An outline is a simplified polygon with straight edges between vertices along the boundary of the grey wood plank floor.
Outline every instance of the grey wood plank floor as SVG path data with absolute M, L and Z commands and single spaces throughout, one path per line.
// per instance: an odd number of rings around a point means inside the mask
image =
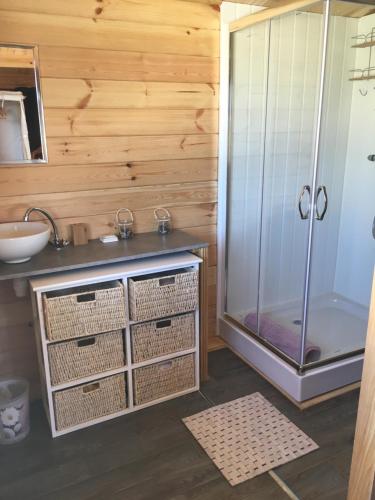
M 344 500 L 346 496 L 358 399 L 357 391 L 301 412 L 275 389 L 228 350 L 224 349 L 210 354 L 209 361 L 210 379 L 199 392 L 53 440 L 50 436 L 41 403 L 32 404 L 31 433 L 23 442 L 10 446 L 0 446 L 0 500 L 44 499 L 69 500 L 107 499 L 146 500 L 282 500 L 290 498 L 268 473 L 234 487 L 229 485 L 182 423 L 181 418 L 203 410 L 214 404 L 219 404 L 258 391 L 319 444 L 319 450 L 278 468 L 274 471 L 299 499 L 331 499 Z

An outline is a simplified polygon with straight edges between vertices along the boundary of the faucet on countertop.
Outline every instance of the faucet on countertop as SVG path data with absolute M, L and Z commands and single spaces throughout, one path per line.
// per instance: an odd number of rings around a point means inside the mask
M 58 250 L 69 245 L 70 241 L 60 238 L 57 226 L 55 222 L 50 213 L 43 209 L 35 207 L 31 208 L 27 209 L 23 218 L 24 222 L 29 222 L 29 217 L 32 212 L 39 212 L 47 218 L 51 224 L 53 229 L 53 239 L 51 243 Z

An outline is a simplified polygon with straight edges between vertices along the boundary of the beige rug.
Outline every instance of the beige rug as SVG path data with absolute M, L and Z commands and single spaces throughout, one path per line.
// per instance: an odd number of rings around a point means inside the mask
M 318 449 L 318 445 L 281 413 L 258 392 L 227 403 L 219 405 L 184 419 L 185 424 L 227 480 L 233 486 Z

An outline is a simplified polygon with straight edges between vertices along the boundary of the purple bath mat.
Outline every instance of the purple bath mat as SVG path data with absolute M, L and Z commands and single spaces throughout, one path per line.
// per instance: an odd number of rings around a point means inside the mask
M 260 314 L 260 336 L 270 342 L 275 347 L 279 349 L 295 361 L 299 361 L 300 351 L 300 336 L 286 326 L 280 324 L 273 320 L 266 314 Z M 307 341 L 305 347 L 305 362 L 310 362 L 318 360 L 320 357 L 321 351 L 319 347 Z M 244 320 L 244 324 L 251 330 L 255 332 L 257 331 L 257 313 L 248 313 Z

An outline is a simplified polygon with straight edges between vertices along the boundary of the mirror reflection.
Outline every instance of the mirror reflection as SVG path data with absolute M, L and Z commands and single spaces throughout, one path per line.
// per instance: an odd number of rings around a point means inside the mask
M 41 101 L 36 47 L 1 45 L 0 50 L 0 163 L 4 164 L 15 163 L 38 163 L 47 161 L 44 127 L 43 111 Z

